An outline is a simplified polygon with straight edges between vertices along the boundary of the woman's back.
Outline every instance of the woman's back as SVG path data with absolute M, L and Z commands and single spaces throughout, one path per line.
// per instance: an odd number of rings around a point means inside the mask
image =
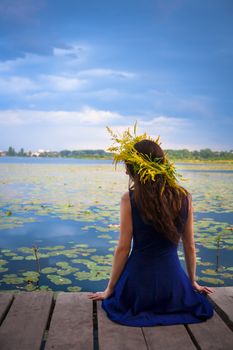
M 172 242 L 167 238 L 158 230 L 156 230 L 152 224 L 146 224 L 143 219 L 139 209 L 136 204 L 134 198 L 134 191 L 129 189 L 129 194 L 131 206 L 132 215 L 133 231 L 133 245 L 132 252 L 141 251 L 144 249 L 150 249 L 154 256 L 161 256 L 161 254 L 171 251 L 177 250 L 177 245 Z M 188 197 L 186 197 L 185 203 L 181 210 L 182 219 L 186 222 L 188 214 Z M 178 228 L 178 230 L 181 231 L 182 227 Z
M 121 275 L 115 287 L 113 294 L 108 298 L 102 301 L 102 306 L 111 320 L 129 326 L 142 326 L 165 325 L 185 323 L 197 323 L 213 316 L 213 308 L 204 295 L 202 295 L 193 289 L 189 279 L 182 267 L 179 260 L 177 250 L 177 245 L 167 238 L 161 233 L 155 230 L 154 226 L 144 222 L 134 200 L 134 192 L 129 189 L 129 195 L 131 207 L 133 230 L 133 244 L 132 249 Z M 182 211 L 182 216 L 185 222 L 188 215 L 188 196 Z

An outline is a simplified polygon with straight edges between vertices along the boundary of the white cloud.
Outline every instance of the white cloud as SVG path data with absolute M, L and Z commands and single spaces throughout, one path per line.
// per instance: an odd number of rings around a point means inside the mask
M 11 125 L 30 124 L 34 125 L 38 123 L 44 123 L 49 125 L 53 124 L 68 125 L 72 126 L 73 125 L 79 126 L 84 124 L 89 125 L 102 125 L 107 122 L 112 121 L 123 120 L 124 116 L 114 112 L 106 110 L 97 110 L 88 106 L 84 106 L 80 111 L 61 111 L 63 110 L 55 111 L 27 110 L 5 110 L 0 111 L 0 124 L 5 125 Z
M 26 52 L 24 53 L 22 57 L 16 57 L 16 58 L 4 61 L 0 61 L 0 72 L 11 72 L 19 70 L 24 68 L 33 67 L 35 68 L 34 72 L 40 71 L 44 70 L 46 71 L 49 66 L 50 72 L 52 67 L 60 68 L 64 70 L 64 67 L 68 68 L 70 66 L 75 65 L 75 70 L 77 65 L 78 64 L 83 63 L 87 58 L 87 54 L 91 52 L 92 48 L 86 44 L 79 44 L 75 43 L 62 48 L 53 48 L 53 55 L 42 55 Z M 34 76 L 33 71 L 31 74 Z
M 88 107 L 84 107 L 82 112 L 79 113 L 81 121 L 85 123 L 95 124 L 99 124 L 107 121 L 114 120 L 114 121 L 124 119 L 124 116 L 121 115 L 115 112 L 102 110 L 98 110 Z
M 29 53 L 25 53 L 23 57 L 18 57 L 12 60 L 0 61 L 0 71 L 4 72 L 8 72 L 24 66 L 28 67 L 28 66 L 40 64 L 45 63 L 48 61 L 48 57 L 47 56 L 43 56 L 36 54 Z
M 0 125 L 2 145 L 2 149 L 11 145 L 28 149 L 35 149 L 39 148 L 55 150 L 68 149 L 93 149 L 100 148 L 106 150 L 112 143 L 111 138 L 106 129 L 106 125 L 110 126 L 113 131 L 121 133 L 129 127 L 132 132 L 135 121 L 137 120 L 137 134 L 146 133 L 155 139 L 160 134 L 161 145 L 163 149 L 178 149 L 182 148 L 193 149 L 198 149 L 208 147 L 216 149 L 217 145 L 213 137 L 213 130 L 200 130 L 195 120 L 190 121 L 185 119 L 166 116 L 159 116 L 148 120 L 144 120 L 136 116 L 125 116 L 109 110 L 98 110 L 87 106 L 78 111 L 61 111 L 21 110 L 10 110 L 0 111 Z M 228 148 L 226 143 L 219 146 L 219 149 Z
M 38 85 L 32 80 L 30 78 L 18 76 L 9 76 L 11 77 L 0 78 L 0 92 L 3 94 L 9 94 L 11 95 L 13 93 L 20 94 L 28 91 L 32 91 L 38 89 Z
M 80 76 L 97 78 L 110 77 L 117 78 L 130 79 L 134 79 L 136 76 L 136 74 L 128 71 L 124 71 L 111 69 L 99 68 L 93 68 L 95 69 L 90 69 L 81 71 L 77 74 Z
M 140 123 L 141 125 L 151 129 L 157 129 L 161 132 L 164 132 L 176 130 L 179 128 L 186 128 L 192 125 L 192 123 L 190 120 L 183 118 L 166 116 L 160 115 L 162 116 L 155 117 L 149 120 L 142 120 Z
M 47 84 L 46 85 L 46 89 L 61 91 L 74 91 L 81 88 L 82 87 L 87 84 L 87 81 L 85 80 L 80 79 L 67 76 L 49 75 L 41 75 L 42 84 L 43 83 Z
M 47 75 L 41 75 L 37 78 L 33 79 L 23 76 L 16 76 L 12 76 L 4 77 L 0 78 L 0 93 L 9 95 L 16 94 L 18 95 L 23 94 L 22 98 L 26 98 L 28 96 L 24 93 L 36 92 L 35 91 L 43 93 L 45 92 L 49 93 L 57 91 L 60 92 L 67 92 L 79 90 L 87 85 L 87 81 L 83 79 L 75 78 L 69 76 Z

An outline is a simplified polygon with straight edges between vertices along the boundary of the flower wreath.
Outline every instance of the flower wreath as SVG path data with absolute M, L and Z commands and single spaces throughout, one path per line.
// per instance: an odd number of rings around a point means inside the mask
M 168 159 L 167 152 L 164 152 L 163 162 L 161 162 L 161 157 L 152 159 L 151 156 L 143 154 L 137 151 L 134 147 L 135 144 L 140 141 L 145 139 L 153 141 L 159 145 L 161 144 L 159 135 L 155 140 L 149 136 L 145 133 L 141 135 L 136 135 L 136 131 L 137 121 L 134 126 L 133 135 L 130 131 L 129 127 L 122 135 L 118 132 L 119 133 L 114 133 L 108 126 L 106 127 L 108 131 L 112 137 L 114 144 L 107 149 L 109 152 L 113 153 L 113 162 L 116 166 L 118 162 L 122 161 L 133 166 L 134 172 L 139 175 L 140 182 L 145 184 L 148 180 L 156 181 L 156 177 L 158 174 L 162 174 L 164 179 L 161 191 L 161 195 L 163 193 L 166 183 L 172 187 L 179 188 L 183 192 L 184 192 L 183 188 L 178 184 L 178 179 L 184 181 L 188 180 L 183 178 L 181 174 L 178 174 L 174 164 Z

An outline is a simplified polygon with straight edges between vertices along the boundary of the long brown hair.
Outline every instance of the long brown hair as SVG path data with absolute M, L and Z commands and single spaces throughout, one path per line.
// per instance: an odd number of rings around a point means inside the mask
M 155 181 L 147 181 L 145 184 L 140 182 L 138 174 L 134 172 L 133 164 L 125 163 L 127 171 L 130 177 L 129 188 L 134 189 L 134 200 L 144 222 L 154 225 L 155 230 L 160 232 L 167 238 L 178 245 L 181 235 L 182 228 L 184 224 L 182 216 L 182 209 L 185 204 L 185 198 L 188 193 L 188 191 L 182 187 L 185 193 L 184 193 L 178 188 L 171 187 L 166 183 L 162 196 L 161 191 L 164 181 L 164 176 L 160 174 L 157 175 Z M 143 154 L 148 155 L 153 159 L 157 158 L 161 163 L 165 163 L 165 156 L 164 152 L 158 144 L 154 141 L 145 139 L 135 144 L 134 146 L 137 151 Z

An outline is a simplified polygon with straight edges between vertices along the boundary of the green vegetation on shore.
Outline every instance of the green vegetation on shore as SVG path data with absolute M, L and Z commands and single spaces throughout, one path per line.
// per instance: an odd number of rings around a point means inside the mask
M 196 150 L 192 151 L 187 150 L 189 149 L 173 150 L 166 150 L 168 155 L 171 160 L 176 161 L 182 161 L 195 163 L 196 162 L 228 162 L 232 163 L 233 161 L 233 150 L 227 151 L 212 151 L 211 149 L 207 148 L 206 149 L 202 149 L 199 151 Z
M 22 147 L 19 152 L 16 152 L 14 148 L 10 146 L 7 151 L 3 152 L 0 155 L 5 156 L 9 156 L 38 157 L 59 157 L 72 158 L 103 159 L 112 159 L 112 154 L 101 149 L 93 150 L 72 150 L 50 151 L 27 152 L 26 153 Z M 198 150 L 191 151 L 187 149 L 173 150 L 171 149 L 165 150 L 172 161 L 199 162 L 213 162 L 233 162 L 233 150 L 227 151 L 213 151 L 208 148 Z

